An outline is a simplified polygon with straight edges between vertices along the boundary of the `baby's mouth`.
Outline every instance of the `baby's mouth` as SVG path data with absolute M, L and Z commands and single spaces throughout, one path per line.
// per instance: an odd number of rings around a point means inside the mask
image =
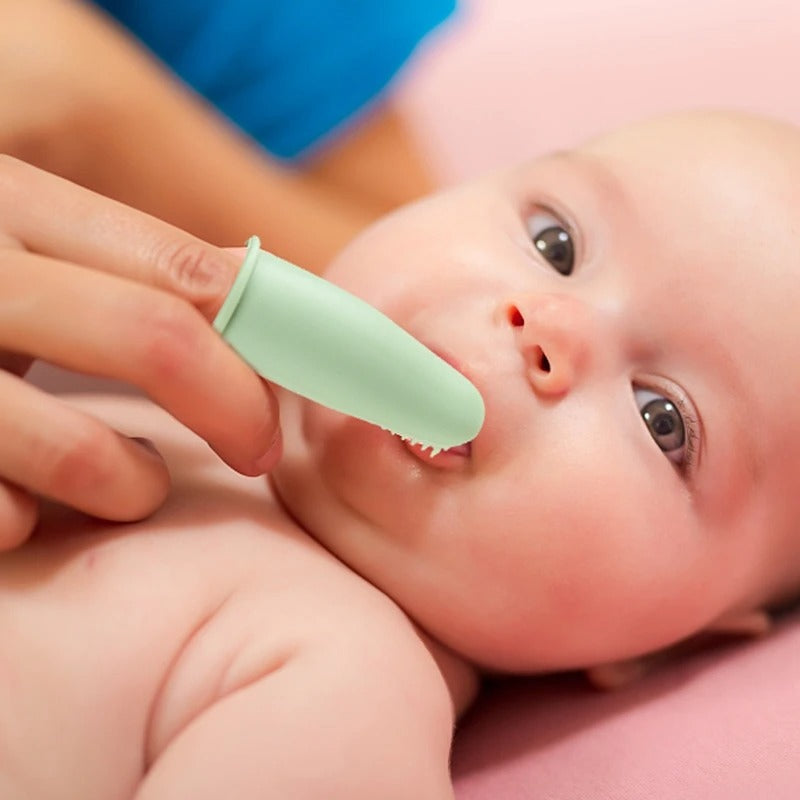
M 440 469 L 456 468 L 464 463 L 471 457 L 472 443 L 468 442 L 438 452 L 431 448 L 404 440 L 404 444 L 409 451 L 424 463 Z

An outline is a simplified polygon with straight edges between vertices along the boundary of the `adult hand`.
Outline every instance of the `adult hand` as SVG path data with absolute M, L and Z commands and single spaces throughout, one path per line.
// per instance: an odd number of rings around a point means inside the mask
M 40 359 L 80 372 L 122 380 L 137 386 L 208 443 L 229 464 L 243 474 L 256 475 L 269 470 L 280 456 L 277 402 L 269 387 L 230 349 L 209 324 L 235 277 L 241 258 L 203 242 L 170 225 L 7 156 L 0 156 L 0 549 L 11 547 L 27 538 L 36 521 L 39 495 L 50 498 L 95 516 L 122 522 L 142 518 L 160 506 L 169 490 L 169 477 L 163 461 L 151 447 L 114 431 L 23 380 L 31 361 Z

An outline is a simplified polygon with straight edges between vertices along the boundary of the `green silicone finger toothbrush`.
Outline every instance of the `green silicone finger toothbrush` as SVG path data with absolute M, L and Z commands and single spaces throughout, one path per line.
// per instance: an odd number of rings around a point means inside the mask
M 470 441 L 477 435 L 484 421 L 484 403 L 477 389 L 460 373 L 374 307 L 329 282 L 263 250 L 257 237 L 251 237 L 243 265 L 213 324 L 230 346 L 265 379 L 328 407 L 380 426 L 402 437 L 439 451 Z

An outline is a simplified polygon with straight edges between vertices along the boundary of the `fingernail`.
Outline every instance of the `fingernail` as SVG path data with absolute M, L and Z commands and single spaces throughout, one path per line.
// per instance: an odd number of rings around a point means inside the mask
M 194 290 L 199 296 L 195 302 L 199 310 L 211 321 L 215 318 L 223 304 L 225 299 L 229 292 L 238 272 L 240 264 L 233 256 L 223 252 L 219 261 L 207 267 L 202 273 L 197 275 Z
M 239 265 L 235 256 L 221 249 L 193 241 L 169 248 L 162 257 L 165 262 L 161 269 L 171 288 L 186 296 L 203 312 L 210 316 L 215 314 L 230 289 L 238 270 Z
M 256 462 L 256 467 L 262 474 L 271 471 L 281 458 L 282 452 L 282 436 L 280 428 L 278 428 L 267 450 Z

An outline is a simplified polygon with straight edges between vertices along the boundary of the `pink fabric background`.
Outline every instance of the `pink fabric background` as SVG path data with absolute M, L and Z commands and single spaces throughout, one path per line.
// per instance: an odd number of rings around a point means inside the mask
M 403 90 L 403 100 L 441 176 L 448 182 L 566 145 L 643 115 L 693 107 L 728 107 L 761 112 L 800 123 L 800 4 L 795 0 L 558 0 L 464 0 L 462 19 L 424 49 Z M 797 800 L 800 796 L 800 613 L 766 639 L 702 654 L 665 668 L 628 689 L 612 694 L 596 694 L 575 677 L 506 681 L 490 689 L 457 733 L 453 762 L 458 800 L 755 800 Z
M 491 687 L 457 732 L 453 761 L 457 800 L 699 800 L 797 800 L 800 793 L 800 617 L 796 615 L 771 636 L 758 642 L 732 644 L 664 666 L 638 683 L 613 693 L 597 693 L 578 676 L 509 680 Z
M 403 100 L 441 173 L 448 181 L 523 159 L 555 147 L 564 147 L 631 119 L 658 112 L 695 107 L 740 108 L 779 116 L 800 123 L 800 55 L 800 4 L 795 0 L 474 0 L 461 0 L 461 18 L 424 47 L 404 87 Z

